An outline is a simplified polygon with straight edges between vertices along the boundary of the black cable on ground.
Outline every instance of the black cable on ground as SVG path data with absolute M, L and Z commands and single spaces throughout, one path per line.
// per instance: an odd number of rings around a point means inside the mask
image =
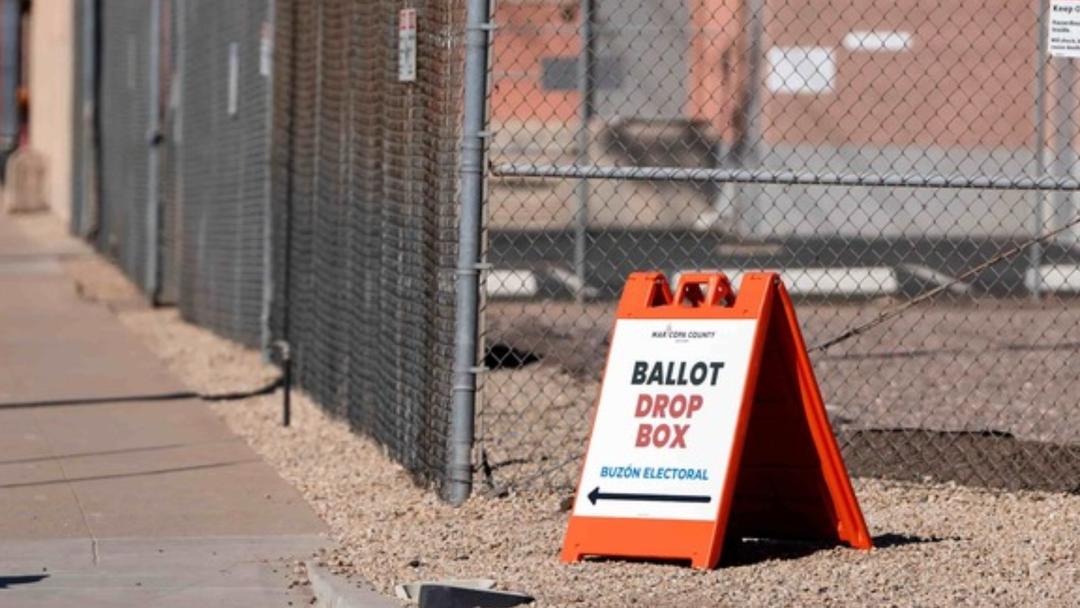
M 80 398 L 0 403 L 0 410 L 13 409 L 23 409 L 68 406 L 99 405 L 117 403 L 170 401 L 174 400 L 195 399 L 214 402 L 239 400 L 271 394 L 284 385 L 285 377 L 281 376 L 265 385 L 251 390 L 243 391 L 204 394 L 192 391 L 181 391 L 168 393 Z

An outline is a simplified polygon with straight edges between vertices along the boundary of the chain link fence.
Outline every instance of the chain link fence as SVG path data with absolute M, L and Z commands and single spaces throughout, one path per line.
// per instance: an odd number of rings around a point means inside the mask
M 402 1 L 290 0 L 277 3 L 274 133 L 274 211 L 275 257 L 273 330 L 289 342 L 300 384 L 320 403 L 387 447 L 389 453 L 422 480 L 442 487 L 446 469 L 454 321 L 454 271 L 457 249 L 457 155 L 461 106 L 463 6 L 459 1 Z M 399 72 L 398 30 L 404 8 L 416 10 L 415 81 L 402 81 Z
M 819 344 L 943 285 L 942 294 L 861 335 L 812 354 L 829 412 L 853 474 L 1075 491 L 1080 467 L 1080 422 L 1076 394 L 1080 340 L 1080 251 L 1073 228 L 1033 245 L 1030 239 L 1074 221 L 1077 69 L 1070 60 L 1048 56 L 1046 4 L 924 0 L 898 3 L 771 0 L 502 0 L 495 6 L 492 54 L 490 181 L 486 326 L 489 361 L 478 418 L 478 444 L 488 484 L 573 487 L 585 446 L 616 300 L 627 273 L 639 269 L 663 270 L 671 278 L 686 270 L 721 269 L 736 280 L 746 270 L 779 269 L 794 298 L 808 344 Z M 977 272 L 968 271 L 1019 244 L 1023 251 Z
M 106 0 L 78 5 L 81 29 L 78 65 L 89 73 L 77 89 L 77 105 L 87 116 L 76 116 L 76 231 L 92 238 L 157 303 L 177 303 L 184 317 L 237 341 L 281 354 L 278 344 L 287 343 L 298 383 L 322 404 L 380 442 L 420 480 L 442 487 L 446 471 L 454 318 L 454 272 L 457 250 L 457 149 L 459 145 L 464 5 L 457 0 L 436 2 L 258 0 L 224 3 L 207 0 Z M 415 10 L 415 74 L 406 82 L 399 77 L 398 30 L 404 9 Z M 100 147 L 92 139 L 100 124 Z
M 493 4 L 490 34 L 487 131 L 463 133 L 466 0 L 270 0 L 220 3 L 207 0 L 87 1 L 78 6 L 100 26 L 78 44 L 97 58 L 76 92 L 93 103 L 77 103 L 77 224 L 156 301 L 177 303 L 186 318 L 251 346 L 288 345 L 299 383 L 322 405 L 380 443 L 420 481 L 446 490 L 453 430 L 456 287 L 458 258 L 463 138 L 487 141 L 480 385 L 473 461 L 482 482 L 496 488 L 572 488 L 583 455 L 616 300 L 627 275 L 633 270 L 725 270 L 735 281 L 747 270 L 779 269 L 793 295 L 808 344 L 820 345 L 934 290 L 942 292 L 879 325 L 811 354 L 830 416 L 853 474 L 1074 491 L 1080 474 L 1080 431 L 1075 388 L 1080 382 L 1080 257 L 1075 220 L 1077 112 L 1076 66 L 1047 49 L 1048 5 L 917 0 L 900 3 L 768 0 L 505 0 Z
M 269 0 L 221 3 L 210 0 L 184 0 L 173 5 L 180 52 L 177 78 L 179 82 L 171 139 L 178 154 L 173 192 L 180 202 L 174 213 L 183 229 L 179 250 L 179 306 L 184 317 L 253 347 L 266 343 L 269 237 L 271 94 L 273 27 Z

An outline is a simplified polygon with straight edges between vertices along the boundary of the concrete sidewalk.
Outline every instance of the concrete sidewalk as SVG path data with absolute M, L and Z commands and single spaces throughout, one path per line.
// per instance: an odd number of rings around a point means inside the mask
M 302 606 L 312 597 L 304 587 L 290 587 L 288 558 L 302 558 L 326 543 L 324 526 L 294 489 L 286 483 L 200 401 L 187 400 L 16 408 L 0 406 L 0 606 Z M 0 404 L 184 391 L 159 361 L 103 306 L 81 300 L 57 256 L 89 254 L 75 240 L 29 236 L 19 222 L 0 214 Z

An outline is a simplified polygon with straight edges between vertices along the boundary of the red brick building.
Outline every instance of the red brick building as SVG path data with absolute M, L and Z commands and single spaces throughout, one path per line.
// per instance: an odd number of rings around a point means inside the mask
M 1022 147 L 1031 145 L 1034 69 L 1037 35 L 1035 7 L 1019 0 L 848 0 L 763 0 L 765 34 L 762 46 L 760 126 L 767 142 L 907 146 Z M 740 107 L 747 93 L 749 13 L 745 0 L 597 0 L 597 65 L 603 72 L 598 75 L 599 115 L 625 117 L 663 96 L 669 114 L 677 107 L 683 119 L 710 124 L 715 134 L 728 141 L 737 135 Z M 578 52 L 578 2 L 571 0 L 503 0 L 497 4 L 493 59 L 495 77 L 492 110 L 494 122 L 517 121 L 575 122 L 578 102 L 572 66 Z M 633 38 L 639 42 L 620 44 L 620 38 Z M 650 81 L 663 81 L 664 86 L 650 88 Z

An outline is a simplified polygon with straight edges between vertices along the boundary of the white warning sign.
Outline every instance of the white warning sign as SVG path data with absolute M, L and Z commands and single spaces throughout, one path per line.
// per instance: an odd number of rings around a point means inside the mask
M 415 9 L 404 9 L 399 11 L 398 46 L 398 82 L 415 82 L 416 78 L 417 44 L 417 14 Z
M 574 516 L 695 520 L 715 520 L 730 458 L 758 320 L 667 320 L 619 319 L 616 323 L 591 439 L 574 508 Z
M 1048 24 L 1048 51 L 1051 56 L 1074 58 L 1080 57 L 1080 0 L 1051 0 L 1050 5 Z

